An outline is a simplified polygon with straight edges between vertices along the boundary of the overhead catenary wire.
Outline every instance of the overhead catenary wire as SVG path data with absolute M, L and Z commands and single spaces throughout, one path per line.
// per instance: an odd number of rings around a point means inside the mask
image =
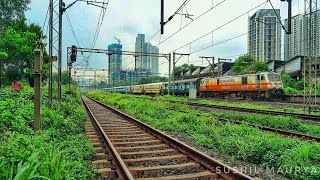
M 222 44 L 230 41 L 244 36 L 248 34 L 248 32 L 247 32 L 240 34 L 236 36 L 230 38 L 222 41 L 221 42 L 213 43 L 212 41 L 212 45 L 210 45 L 208 46 L 195 51 L 191 51 L 190 49 L 190 55 L 201 51 L 209 48 L 215 46 L 220 45 Z M 267 5 L 268 1 L 265 2 L 261 4 L 260 4 L 254 8 L 249 11 L 248 11 L 245 13 L 243 14 L 246 14 L 260 6 L 264 4 L 264 8 Z M 189 63 L 198 62 L 200 61 L 190 61 L 192 62 L 187 62 Z M 164 62 L 166 63 L 162 63 L 165 64 L 169 62 Z M 235 19 L 237 19 L 236 17 Z M 160 65 L 162 65 L 161 63 Z
M 105 13 L 109 5 L 109 1 L 106 3 L 105 4 L 105 0 L 103 0 L 103 5 L 106 4 L 106 6 L 107 7 L 101 7 L 101 9 L 97 25 L 93 40 L 91 48 L 94 49 L 100 32 L 102 25 L 105 15 Z M 89 68 L 90 66 L 89 62 L 92 56 L 92 53 L 90 53 L 88 57 L 85 59 L 84 59 L 85 64 L 85 68 Z M 83 77 L 86 72 L 85 70 L 83 73 Z
M 176 35 L 178 33 L 185 28 L 191 24 L 196 21 L 203 16 L 212 10 L 218 7 L 222 4 L 228 0 L 223 0 L 217 4 L 214 6 L 213 6 L 209 9 L 200 15 L 196 17 L 193 21 L 191 21 L 185 25 L 183 26 L 178 30 L 162 41 L 157 44 L 156 46 L 158 46 L 165 42 L 169 39 Z
M 49 13 L 50 5 L 48 5 L 48 6 L 45 18 L 42 28 L 42 32 L 44 29 L 45 25 L 47 21 L 48 13 Z
M 228 58 L 237 57 L 248 54 L 249 53 L 241 53 L 237 54 L 224 57 L 222 58 Z M 304 38 L 306 39 L 303 39 L 299 41 L 298 42 L 298 43 L 307 42 L 308 40 L 308 38 Z M 305 51 L 305 49 L 301 49 L 299 53 L 300 53 L 301 56 Z M 283 47 L 289 44 L 293 44 L 294 43 L 290 43 L 290 42 L 286 44 L 282 44 L 281 47 Z M 320 46 L 319 48 L 315 48 L 315 50 L 320 50 Z M 265 50 L 262 50 L 264 49 L 260 50 L 257 52 L 261 52 Z M 290 54 L 290 51 L 289 52 Z M 282 61 L 282 58 L 281 59 Z
M 278 20 L 279 21 L 282 28 L 286 33 L 287 31 L 285 27 L 281 21 L 281 19 L 277 12 L 276 11 L 271 1 L 269 0 L 268 1 L 270 4 L 274 12 L 275 13 Z
M 67 11 L 65 12 L 68 23 L 72 32 L 74 38 L 78 46 L 78 47 L 82 47 L 81 46 L 78 39 L 76 35 L 72 24 L 69 16 Z
M 174 14 L 170 16 L 166 23 L 170 21 L 176 14 L 178 14 L 179 11 L 191 1 L 189 0 L 185 0 L 183 4 L 176 10 Z M 149 41 L 154 38 L 161 30 L 160 28 L 159 30 L 154 33 L 147 41 L 147 42 L 151 42 Z M 160 35 L 161 37 L 161 34 Z
M 97 25 L 95 34 L 93 40 L 93 42 L 91 48 L 94 49 L 99 35 L 100 33 L 101 28 L 104 20 L 105 14 L 106 11 L 109 5 L 109 0 L 108 1 L 106 4 L 106 7 L 105 8 L 101 8 L 101 9 Z M 92 53 L 90 53 L 88 61 L 89 61 L 92 55 Z M 103 4 L 105 4 L 105 0 L 103 2 Z
M 261 3 L 254 7 L 242 14 L 225 23 L 217 28 L 216 28 L 209 32 L 189 42 L 182 46 L 181 46 L 178 48 L 170 52 L 174 52 L 181 49 L 186 46 L 189 45 L 189 44 L 199 40 L 208 35 L 226 26 L 240 18 L 253 10 L 261 6 L 266 3 L 268 3 L 268 1 L 263 1 L 265 2 Z

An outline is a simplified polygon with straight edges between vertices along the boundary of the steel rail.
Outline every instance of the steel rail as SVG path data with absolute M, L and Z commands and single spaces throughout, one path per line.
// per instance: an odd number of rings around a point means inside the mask
M 148 125 L 141 122 L 133 117 L 130 116 L 112 107 L 94 99 L 90 97 L 86 97 L 106 108 L 112 111 L 118 115 L 130 121 L 151 134 L 169 144 L 185 154 L 186 154 L 192 159 L 196 162 L 200 163 L 202 165 L 213 172 L 218 174 L 222 177 L 226 179 L 247 179 L 253 180 L 253 178 L 240 172 L 237 170 L 212 158 L 212 157 L 208 156 L 193 148 L 167 135 L 155 129 Z
M 312 136 L 305 134 L 298 133 L 284 130 L 275 128 L 273 128 L 265 126 L 258 125 L 250 123 L 248 123 L 248 126 L 257 128 L 264 131 L 271 132 L 282 135 L 290 137 L 294 136 L 295 137 L 302 139 L 309 140 L 313 141 L 320 142 L 320 137 Z M 223 118 L 221 118 L 213 117 L 216 119 L 223 122 L 232 122 L 232 123 L 240 125 L 244 123 L 245 122 L 240 121 Z M 179 110 L 171 109 L 168 110 L 177 111 L 183 113 L 187 113 L 189 112 Z M 203 116 L 204 115 L 198 114 L 195 115 L 199 116 Z M 207 117 L 211 117 L 213 116 L 207 115 L 205 116 Z
M 307 114 L 291 113 L 287 112 L 283 112 L 266 110 L 261 110 L 246 108 L 236 107 L 219 105 L 205 104 L 196 103 L 190 102 L 182 102 L 169 100 L 165 100 L 165 101 L 173 103 L 178 103 L 192 106 L 201 107 L 211 108 L 227 110 L 231 110 L 241 112 L 245 112 L 259 114 L 278 115 L 295 117 L 300 118 L 306 120 L 320 121 L 320 116 Z
M 117 167 L 116 172 L 117 170 L 117 173 L 120 178 L 121 179 L 130 180 L 134 180 L 133 176 L 132 175 L 125 164 L 120 156 L 113 145 L 111 141 L 106 134 L 98 121 L 93 114 L 88 105 L 83 99 L 84 98 L 81 98 L 86 109 L 91 119 L 98 128 L 98 132 L 99 130 L 102 135 L 102 137 L 107 143 L 107 147 L 109 150 L 109 151 L 113 157 L 112 161 L 114 162 Z

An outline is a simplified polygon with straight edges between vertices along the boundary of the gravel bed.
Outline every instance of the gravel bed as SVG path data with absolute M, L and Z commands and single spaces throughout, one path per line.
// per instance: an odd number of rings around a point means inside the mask
M 238 160 L 231 160 L 226 156 L 222 155 L 219 151 L 214 149 L 210 149 L 197 145 L 196 142 L 182 134 L 175 133 L 169 132 L 165 132 L 165 133 L 178 140 L 196 149 L 220 162 L 225 164 L 231 167 L 235 167 L 235 169 L 240 170 L 241 166 L 244 171 L 242 172 L 256 179 L 273 180 L 285 180 L 289 179 L 285 177 L 280 174 L 277 174 L 271 173 L 267 171 L 263 168 L 252 163 L 247 162 Z
M 137 177 L 142 178 L 154 178 L 166 176 L 181 175 L 186 174 L 197 173 L 205 171 L 205 169 L 201 167 L 196 167 L 198 168 L 179 169 L 171 169 L 158 171 L 153 173 L 151 172 L 142 172 L 137 174 Z

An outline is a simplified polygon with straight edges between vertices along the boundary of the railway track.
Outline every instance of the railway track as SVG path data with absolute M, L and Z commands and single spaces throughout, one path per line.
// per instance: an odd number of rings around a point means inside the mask
M 237 107 L 226 106 L 218 105 L 200 104 L 201 103 L 187 102 L 189 103 L 174 101 L 170 100 L 166 100 L 167 102 L 184 104 L 187 105 L 197 107 L 201 107 L 218 109 L 234 111 L 250 113 L 261 114 L 276 115 L 289 116 L 299 118 L 305 120 L 310 120 L 320 122 L 320 116 L 316 115 L 304 114 L 293 113 L 285 112 L 274 111 L 266 110 L 261 110 L 245 108 Z
M 219 98 L 215 98 L 209 97 L 211 98 L 197 98 L 197 100 L 209 100 L 214 102 L 217 101 L 221 102 L 238 103 L 247 103 L 261 105 L 275 105 L 279 107 L 286 107 L 303 108 L 304 106 L 304 104 L 302 103 L 294 103 L 282 101 L 272 100 L 267 99 L 263 100 L 251 99 L 243 99 L 227 98 L 223 99 Z M 319 109 L 319 106 L 317 106 L 317 109 Z
M 82 99 L 90 117 L 91 121 L 87 125 L 90 140 L 95 142 L 96 150 L 98 150 L 100 159 L 92 162 L 98 165 L 100 173 L 108 179 L 164 179 L 252 179 L 252 178 L 194 149 L 141 122 L 111 107 L 89 98 L 83 96 Z M 98 147 L 100 145 L 103 147 Z
M 265 126 L 258 125 L 250 123 L 248 123 L 248 126 L 257 128 L 261 130 L 262 131 L 271 132 L 277 134 L 283 135 L 289 137 L 295 137 L 299 138 L 303 140 L 309 140 L 313 141 L 320 142 L 320 137 L 311 136 L 304 134 L 288 131 L 280 129 L 273 128 Z M 214 118 L 222 122 L 230 122 L 236 124 L 241 125 L 243 122 L 235 120 L 232 120 L 224 118 L 218 118 L 216 117 Z M 177 110 L 173 109 L 169 109 L 167 110 L 171 110 L 183 113 L 188 113 L 185 111 Z M 197 114 L 197 116 L 204 116 L 201 114 Z M 205 116 L 207 117 L 211 117 L 213 116 L 207 115 Z

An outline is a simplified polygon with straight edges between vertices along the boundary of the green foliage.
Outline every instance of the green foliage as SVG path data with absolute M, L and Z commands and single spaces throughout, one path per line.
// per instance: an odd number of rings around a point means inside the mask
M 243 74 L 248 73 L 254 71 L 260 72 L 264 71 L 268 71 L 268 65 L 265 63 L 261 61 L 256 61 L 252 56 L 248 55 L 242 55 L 244 56 L 240 56 L 237 60 L 236 58 L 235 63 L 232 67 L 231 70 L 237 74 Z
M 289 74 L 284 74 L 281 76 L 283 84 L 285 88 L 285 93 L 288 94 L 303 94 L 304 82 L 303 80 L 296 80 L 288 75 Z
M 153 76 L 151 77 L 145 77 L 141 79 L 138 83 L 138 84 L 142 84 L 155 83 L 162 82 L 166 82 L 168 78 L 159 76 Z
M 183 74 L 189 71 L 189 70 L 193 71 L 197 69 L 196 68 L 193 64 L 187 65 L 189 64 L 184 64 L 175 68 L 175 77 L 178 78 L 182 78 L 181 76 L 182 72 Z
M 87 94 L 94 98 L 117 108 L 160 130 L 181 133 L 192 139 L 201 146 L 218 150 L 223 154 L 230 159 L 244 160 L 266 168 L 274 167 L 275 169 L 284 168 L 298 168 L 302 169 L 299 173 L 283 174 L 289 178 L 298 179 L 320 179 L 320 174 L 319 155 L 320 147 L 319 143 L 302 141 L 292 138 L 288 138 L 270 133 L 265 133 L 256 128 L 252 128 L 245 124 L 240 125 L 236 125 L 229 123 L 224 124 L 212 118 L 205 116 L 198 116 L 199 111 L 190 108 L 184 105 L 180 105 L 159 101 L 155 101 L 151 97 L 141 96 L 138 99 L 131 95 L 103 93 L 95 92 L 88 92 Z M 189 112 L 187 113 L 181 113 L 177 111 L 171 111 L 167 109 L 175 109 Z M 311 168 L 316 170 L 310 172 Z
M 5 59 L 8 58 L 8 53 L 4 52 L 0 52 L 0 61 Z
M 320 126 L 311 125 L 299 119 L 293 117 L 285 116 L 277 116 L 258 114 L 250 114 L 250 116 L 246 115 L 248 114 L 229 112 L 216 112 L 215 111 L 208 113 L 212 116 L 220 118 L 225 118 L 234 120 L 239 121 L 251 123 L 259 125 L 291 131 L 299 133 L 306 134 L 313 136 L 320 136 Z M 263 105 L 244 103 L 220 102 L 211 101 L 207 100 L 200 100 L 199 103 L 206 104 L 210 104 L 227 106 L 236 107 L 242 107 L 261 110 L 271 110 L 283 112 L 287 112 L 302 113 L 304 112 L 302 108 L 283 107 L 281 108 L 273 106 Z M 171 96 L 160 96 L 155 98 L 158 100 L 168 100 L 182 102 L 188 102 L 187 98 Z M 206 114 L 200 111 L 199 111 L 199 114 Z
M 45 49 L 45 43 L 41 41 L 45 40 L 41 27 L 35 24 L 31 23 L 30 25 L 26 23 L 26 19 L 23 17 L 10 22 L 10 26 L 6 26 L 0 34 L 0 57 L 2 53 L 6 53 L 6 57 L 4 61 L 2 61 L 4 66 L 4 78 L 6 81 L 6 85 L 11 84 L 12 81 L 18 81 L 23 79 L 28 79 L 31 75 L 30 73 L 26 73 L 27 70 L 33 68 L 34 52 L 33 54 L 34 49 L 40 45 L 43 49 L 43 56 L 44 64 L 49 62 L 49 58 L 47 53 Z M 44 75 L 44 80 L 46 80 L 48 72 L 48 65 L 43 65 Z M 11 3 L 16 3 L 15 1 Z
M 29 32 L 18 32 L 12 28 L 7 28 L 0 36 L 0 51 L 4 51 L 8 53 L 8 56 L 4 62 L 5 77 L 10 81 L 14 81 L 21 80 L 24 72 L 24 68 L 31 67 L 33 66 L 34 50 L 36 46 L 36 40 L 37 42 L 36 34 Z
M 255 71 L 259 72 L 268 71 L 268 65 L 265 63 L 261 61 L 257 61 L 251 65 L 247 70 L 248 71 Z
M 301 94 L 301 91 L 298 90 L 291 87 L 285 87 L 284 90 L 285 94 Z
M 61 82 L 64 86 L 65 85 L 69 84 L 69 76 L 68 71 L 62 71 L 61 76 Z M 53 73 L 53 80 L 54 82 L 58 82 L 58 73 Z
M 28 9 L 28 4 L 32 1 L 30 0 L 1 0 L 0 3 L 0 15 L 1 13 L 0 20 L 0 32 L 8 26 L 12 24 L 17 19 L 24 18 L 25 16 L 24 12 Z
M 63 89 L 63 102 L 60 106 L 59 102 L 53 101 L 53 105 L 50 109 L 45 103 L 45 96 L 43 96 L 43 107 L 42 111 L 43 125 L 43 131 L 33 132 L 33 89 L 27 88 L 23 91 L 11 91 L 9 88 L 0 90 L 0 140 L 0 179 L 90 179 L 94 177 L 95 173 L 90 161 L 94 154 L 92 145 L 88 140 L 84 133 L 84 128 L 87 116 L 83 107 L 81 107 L 80 92 L 73 86 L 71 90 Z

